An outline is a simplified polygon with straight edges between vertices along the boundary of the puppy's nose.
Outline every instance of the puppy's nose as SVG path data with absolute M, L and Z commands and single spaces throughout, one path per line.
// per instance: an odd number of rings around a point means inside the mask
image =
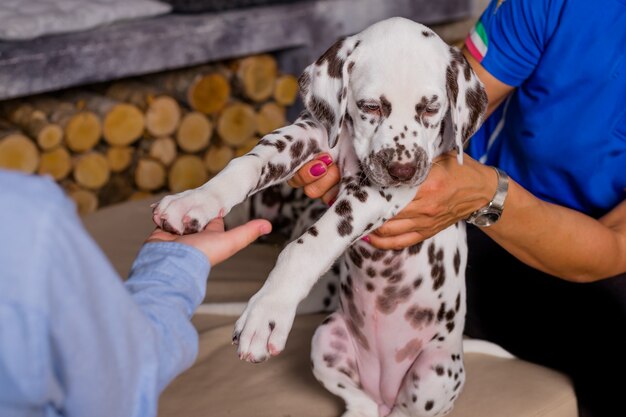
M 413 177 L 415 173 L 417 168 L 414 164 L 408 163 L 402 164 L 397 162 L 393 162 L 388 167 L 388 172 L 391 177 L 396 180 L 401 181 L 407 181 Z

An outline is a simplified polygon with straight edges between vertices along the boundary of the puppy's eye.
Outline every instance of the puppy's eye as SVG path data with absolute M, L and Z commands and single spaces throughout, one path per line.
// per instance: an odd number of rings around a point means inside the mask
M 375 113 L 379 111 L 380 110 L 380 106 L 378 104 L 374 103 L 366 103 L 362 105 L 362 110 L 369 113 Z

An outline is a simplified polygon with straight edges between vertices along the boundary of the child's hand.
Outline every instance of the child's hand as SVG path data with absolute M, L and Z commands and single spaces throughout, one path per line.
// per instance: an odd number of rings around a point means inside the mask
M 267 220 L 253 220 L 245 224 L 228 231 L 224 231 L 224 223 L 222 218 L 217 218 L 209 222 L 204 230 L 200 232 L 182 236 L 169 233 L 157 228 L 148 238 L 145 242 L 154 242 L 171 241 L 186 244 L 199 250 L 205 254 L 210 262 L 211 266 L 215 266 L 233 255 L 247 246 L 261 236 L 270 233 L 272 226 Z

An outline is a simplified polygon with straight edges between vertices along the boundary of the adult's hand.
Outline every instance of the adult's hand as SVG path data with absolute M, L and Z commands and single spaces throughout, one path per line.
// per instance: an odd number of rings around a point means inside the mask
M 456 152 L 451 152 L 440 156 L 434 160 L 430 173 L 425 181 L 419 188 L 414 199 L 395 217 L 384 224 L 365 239 L 374 246 L 381 249 L 400 249 L 415 244 L 432 236 L 460 220 L 466 218 L 473 212 L 488 203 L 495 193 L 497 185 L 497 175 L 493 169 L 482 164 L 464 154 L 464 165 L 459 165 L 456 159 Z
M 269 233 L 272 227 L 270 222 L 260 219 L 251 221 L 228 231 L 224 231 L 224 223 L 222 218 L 217 218 L 209 222 L 204 230 L 200 232 L 181 236 L 167 232 L 158 228 L 149 236 L 146 242 L 177 242 L 192 246 L 205 254 L 210 262 L 211 266 L 215 266 L 233 255 L 250 244 L 261 236 Z
M 311 198 L 320 198 L 327 204 L 336 198 L 339 188 L 340 174 L 339 169 L 332 159 L 330 155 L 326 153 L 322 153 L 299 169 L 297 173 L 287 183 L 295 188 L 303 187 L 305 194 Z

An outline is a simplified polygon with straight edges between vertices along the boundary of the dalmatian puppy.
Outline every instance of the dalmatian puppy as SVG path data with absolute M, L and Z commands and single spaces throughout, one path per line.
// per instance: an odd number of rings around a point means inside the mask
M 392 18 L 375 24 L 357 34 L 338 41 L 314 63 L 307 67 L 300 78 L 301 95 L 306 109 L 295 123 L 266 135 L 251 152 L 232 161 L 220 174 L 199 188 L 163 198 L 154 209 L 153 220 L 164 229 L 179 233 L 192 233 L 202 229 L 210 219 L 224 213 L 254 193 L 290 178 L 303 164 L 320 151 L 329 152 L 340 168 L 342 180 L 336 201 L 308 230 L 285 247 L 262 288 L 252 297 L 235 326 L 233 337 L 240 359 L 259 363 L 283 351 L 298 306 L 321 276 L 340 258 L 339 309 L 325 320 L 316 331 L 312 343 L 313 373 L 326 388 L 346 402 L 345 417 L 416 416 L 443 415 L 450 411 L 464 384 L 462 336 L 465 312 L 464 272 L 467 258 L 464 223 L 455 224 L 427 240 L 403 250 L 387 251 L 375 249 L 360 239 L 397 214 L 411 201 L 439 154 L 456 149 L 461 164 L 463 144 L 480 126 L 487 102 L 483 87 L 458 49 L 448 46 L 429 28 L 404 18 Z

